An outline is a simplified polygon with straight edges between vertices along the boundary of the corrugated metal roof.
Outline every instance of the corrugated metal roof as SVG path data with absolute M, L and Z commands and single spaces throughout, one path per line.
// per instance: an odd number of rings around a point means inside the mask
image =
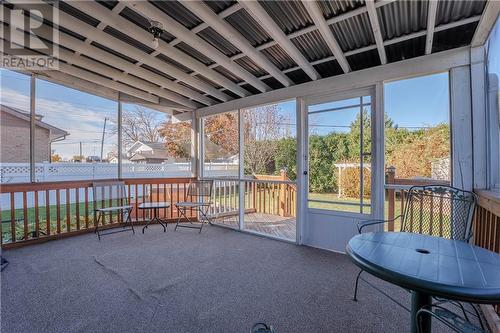
M 310 63 L 315 61 L 331 57 L 331 52 L 319 31 L 314 29 L 314 24 L 301 1 L 258 1 L 285 34 L 296 33 L 291 41 Z M 349 56 L 347 59 L 353 71 L 380 65 L 380 60 L 375 45 L 375 41 L 367 13 L 362 13 L 331 25 L 330 29 L 345 53 L 370 45 L 369 51 Z M 383 39 L 387 40 L 417 32 L 425 31 L 427 22 L 428 0 L 398 0 L 381 4 L 377 9 Z M 485 6 L 485 0 L 464 0 L 458 1 L 440 0 L 438 6 L 436 26 L 457 21 L 481 14 Z M 238 7 L 240 9 L 224 19 L 237 30 L 256 48 L 273 40 L 265 28 L 261 26 L 246 10 Z M 477 26 L 477 21 L 470 24 L 435 33 L 433 47 L 433 52 L 445 50 L 469 44 Z M 294 69 L 286 74 L 296 84 L 310 81 L 309 76 L 301 69 L 296 69 L 297 64 L 283 48 L 276 44 L 259 51 L 281 70 Z M 425 35 L 385 47 L 389 63 L 423 55 L 425 51 Z M 192 13 L 178 1 L 148 1 L 190 30 L 202 23 L 199 17 Z M 364 6 L 364 0 L 307 0 L 316 1 L 326 19 L 338 16 Z M 230 58 L 241 53 L 225 36 L 208 27 L 198 33 L 198 35 Z M 268 76 L 262 81 L 275 90 L 284 86 L 247 56 L 234 60 L 242 69 L 256 77 Z M 146 53 L 153 52 L 148 40 L 135 40 L 121 30 L 107 26 L 103 31 Z M 210 54 L 204 54 L 196 49 L 197 45 L 180 42 L 174 46 L 185 53 L 186 57 L 192 57 L 208 66 L 214 64 Z M 71 1 L 60 1 L 59 9 L 92 26 L 97 26 L 99 21 L 71 6 Z M 149 20 L 127 5 L 119 14 L 138 27 L 147 31 L 150 24 Z M 238 73 L 233 73 L 220 65 L 212 69 L 254 94 L 261 93 L 255 87 L 243 82 Z M 335 59 L 313 65 L 322 78 L 343 73 Z M 236 0 L 206 0 L 205 2 L 216 14 L 235 4 Z M 133 64 L 143 59 L 132 59 L 114 50 L 112 46 L 92 42 L 92 45 L 128 61 Z M 156 57 L 188 73 L 192 73 L 191 69 L 182 64 L 182 58 L 177 61 L 161 54 Z M 116 6 L 117 0 L 96 0 L 105 12 Z M 146 65 L 141 66 L 146 69 L 174 81 L 173 77 Z M 170 42 L 176 38 L 169 33 L 169 27 L 166 27 L 161 39 Z M 220 85 L 197 73 L 192 74 L 218 89 Z M 86 38 L 61 26 L 61 32 L 70 34 L 82 40 Z M 196 89 L 184 84 L 195 92 L 202 93 L 200 85 Z M 237 98 L 234 92 L 224 90 L 227 94 Z M 296 32 L 311 27 L 306 34 Z M 52 23 L 44 21 L 49 27 Z M 217 103 L 222 101 L 213 98 Z
M 144 52 L 149 54 L 153 52 L 155 50 L 154 49 L 130 37 L 129 35 L 125 34 L 118 30 L 110 26 L 106 26 L 104 30 L 103 31 L 116 38 L 138 49 L 139 49 Z
M 310 62 L 321 59 L 325 58 L 332 55 L 332 54 L 329 48 L 318 30 L 313 31 L 308 33 L 297 37 L 291 40 L 293 43 Z
M 259 2 L 271 17 L 286 34 L 288 34 L 314 24 L 303 4 L 299 1 L 266 1 L 260 0 Z
M 342 21 L 329 26 L 344 52 L 370 45 L 375 43 L 368 15 L 366 12 L 362 14 Z
M 311 81 L 310 77 L 301 69 L 297 69 L 297 70 L 290 72 L 286 73 L 287 76 L 296 84 L 304 83 L 307 82 Z
M 205 91 L 202 91 L 190 85 L 185 83 L 185 82 L 180 81 L 177 83 L 192 90 L 201 94 L 205 93 L 203 92 Z
M 425 54 L 425 49 L 426 35 L 418 38 L 412 39 L 398 43 L 389 45 L 385 47 L 388 62 L 395 62 L 416 57 Z
M 96 0 L 96 2 L 111 10 L 112 9 L 115 7 L 118 2 L 119 1 L 113 0 Z
M 375 49 L 365 52 L 356 54 L 346 57 L 348 62 L 350 66 L 353 71 L 360 70 L 380 65 L 381 64 L 379 55 L 377 50 Z
M 256 94 L 260 93 L 260 91 L 251 85 L 249 84 L 243 84 L 241 87 L 245 89 L 251 93 L 252 94 Z
M 116 51 L 115 50 L 94 41 L 92 41 L 91 44 L 92 45 L 103 50 L 108 52 L 121 58 L 130 62 L 134 64 L 138 62 L 136 60 L 131 58 Z
M 296 64 L 292 58 L 278 45 L 274 45 L 261 51 L 275 66 L 281 70 L 284 70 L 296 66 Z
M 78 19 L 82 21 L 95 27 L 100 23 L 100 21 L 89 15 L 71 6 L 65 2 L 61 1 L 57 3 L 58 8 L 62 11 L 73 16 Z
M 323 13 L 324 17 L 327 19 L 331 18 L 350 11 L 360 7 L 364 6 L 364 0 L 327 0 L 325 1 L 317 1 L 318 4 Z
M 236 3 L 236 1 L 232 0 L 226 1 L 228 0 L 209 0 L 203 2 L 210 7 L 214 12 L 218 14 L 219 13 L 225 9 L 228 8 Z
M 469 17 L 481 14 L 485 6 L 486 2 L 485 0 L 463 1 L 458 1 L 442 0 L 438 2 L 438 7 L 436 21 L 436 25 L 440 25 L 459 20 L 460 19 Z
M 215 88 L 218 89 L 222 87 L 218 84 L 212 81 L 204 76 L 200 74 L 197 74 L 194 76 L 202 81 L 207 83 L 211 85 Z
M 256 47 L 269 41 L 272 39 L 269 35 L 253 18 L 253 17 L 244 10 L 240 10 L 225 18 L 226 21 L 230 24 L 237 30 L 255 47 Z
M 227 56 L 230 57 L 239 53 L 241 53 L 241 51 L 228 41 L 221 35 L 212 28 L 208 27 L 196 34 L 209 43 Z
M 237 76 L 233 74 L 222 66 L 218 66 L 214 68 L 214 70 L 223 75 L 235 83 L 243 82 L 242 81 L 242 79 Z
M 400 0 L 381 7 L 377 9 L 381 30 L 382 36 L 384 40 L 415 32 L 426 29 L 427 25 L 428 1 L 410 1 Z
M 442 31 L 435 33 L 433 43 L 433 52 L 437 52 L 458 47 L 464 46 L 470 44 L 471 41 L 477 26 L 478 22 L 474 22 L 469 24 Z
M 178 44 L 174 46 L 188 55 L 194 58 L 208 66 L 209 65 L 214 63 L 214 61 L 207 57 L 202 53 L 198 51 L 184 42 L 181 42 Z
M 251 73 L 255 76 L 259 77 L 267 74 L 267 72 L 261 68 L 253 61 L 249 57 L 245 56 L 245 57 L 237 59 L 234 61 L 246 70 Z
M 276 79 L 274 77 L 271 77 L 267 78 L 262 80 L 262 81 L 274 90 L 276 89 L 280 89 L 284 87 L 284 85 Z
M 187 9 L 182 4 L 177 1 L 169 0 L 171 1 L 149 1 L 154 5 L 161 10 L 181 24 L 185 26 L 186 28 L 191 29 L 203 22 L 194 14 Z M 167 30 L 168 30 L 168 27 L 163 27 Z
M 162 54 L 158 54 L 160 55 L 155 56 L 159 59 L 171 65 L 172 65 L 182 71 L 183 71 L 187 73 L 191 73 L 192 71 L 191 69 L 172 59 Z
M 140 67 L 144 68 L 153 72 L 154 73 L 164 77 L 172 81 L 176 79 L 175 78 L 165 73 L 158 70 L 157 69 L 147 65 L 148 64 L 142 64 Z
M 320 73 L 322 78 L 343 74 L 344 72 L 336 60 L 331 60 L 333 61 L 329 61 L 314 65 L 314 68 Z
M 127 19 L 138 26 L 147 31 L 149 30 L 150 24 L 149 20 L 128 7 L 125 7 L 120 13 L 119 15 Z M 168 42 L 172 41 L 175 37 L 166 31 L 164 31 L 161 36 L 161 39 L 167 42 Z

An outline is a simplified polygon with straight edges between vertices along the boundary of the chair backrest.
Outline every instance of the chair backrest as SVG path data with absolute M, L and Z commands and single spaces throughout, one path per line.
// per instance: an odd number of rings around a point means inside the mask
M 428 186 L 414 186 L 409 189 L 404 209 L 401 227 L 401 231 L 432 235 L 456 240 L 469 241 L 472 235 L 472 219 L 477 199 L 474 193 L 449 186 L 437 185 L 430 185 Z
M 93 196 L 94 210 L 102 208 L 114 207 L 126 205 L 128 204 L 128 197 L 126 187 L 124 181 L 94 181 L 93 184 Z
M 209 202 L 211 198 L 212 194 L 213 184 L 213 180 L 193 180 L 189 183 L 186 194 L 187 198 L 192 198 L 193 201 L 204 202 Z

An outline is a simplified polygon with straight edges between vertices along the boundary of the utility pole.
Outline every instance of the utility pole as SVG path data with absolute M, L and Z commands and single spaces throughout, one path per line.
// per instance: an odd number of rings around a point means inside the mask
M 106 116 L 104 119 L 104 123 L 102 137 L 101 144 L 100 161 L 101 163 L 103 159 L 103 149 L 105 134 L 106 127 L 106 123 L 108 119 Z
M 79 145 L 79 153 L 80 159 L 84 160 L 83 159 L 82 150 L 82 143 L 80 140 Z

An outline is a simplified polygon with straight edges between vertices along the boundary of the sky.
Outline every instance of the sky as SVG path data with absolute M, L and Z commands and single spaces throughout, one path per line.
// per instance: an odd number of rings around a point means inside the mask
M 67 131 L 71 134 L 63 141 L 52 146 L 55 153 L 66 159 L 79 154 L 79 145 L 82 141 L 83 156 L 95 155 L 99 157 L 102 132 L 104 123 L 104 118 L 108 118 L 104 144 L 104 157 L 109 152 L 116 150 L 117 136 L 113 130 L 117 123 L 117 103 L 112 101 L 42 80 L 37 80 L 36 93 L 36 113 L 44 116 L 43 121 Z M 392 82 L 385 84 L 385 110 L 397 125 L 401 127 L 423 127 L 449 121 L 448 73 L 442 73 L 433 75 Z M 0 102 L 5 104 L 29 111 L 29 77 L 12 71 L 0 70 L 1 89 Z M 349 110 L 321 113 L 310 117 L 310 125 L 320 125 L 310 131 L 317 133 L 325 134 L 333 130 L 344 131 L 354 118 L 358 108 Z M 287 120 L 281 125 L 291 128 L 294 135 L 296 120 L 295 101 L 286 101 L 278 105 L 279 111 Z M 349 104 L 354 101 L 349 100 L 309 107 L 311 111 Z M 125 104 L 124 111 L 134 107 Z

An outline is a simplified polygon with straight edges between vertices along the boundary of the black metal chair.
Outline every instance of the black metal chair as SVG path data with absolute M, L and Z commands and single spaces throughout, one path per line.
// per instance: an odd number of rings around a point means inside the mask
M 130 230 L 135 234 L 133 223 L 131 219 L 131 213 L 133 206 L 129 204 L 125 183 L 121 181 L 97 181 L 93 183 L 93 197 L 94 217 L 96 226 L 94 232 L 97 233 L 99 241 L 101 236 Z M 99 223 L 102 219 L 104 226 L 104 219 L 106 214 L 110 214 L 110 220 L 113 213 L 120 214 L 121 221 L 125 221 L 125 223 L 122 230 L 115 230 L 102 233 L 99 229 Z M 131 226 L 129 228 L 125 228 L 127 223 Z
M 473 192 L 463 190 L 449 186 L 441 185 L 429 185 L 425 186 L 414 186 L 409 189 L 406 195 L 406 202 L 402 214 L 391 220 L 369 220 L 358 223 L 358 232 L 362 233 L 365 227 L 388 223 L 392 221 L 400 220 L 400 232 L 405 232 L 431 235 L 468 242 L 469 242 L 472 236 L 472 220 L 477 198 Z M 363 270 L 360 270 L 356 278 L 353 301 L 357 301 L 358 285 L 360 280 L 377 290 L 405 309 L 410 310 L 405 306 L 375 285 L 362 277 Z M 466 317 L 466 312 L 463 306 L 458 302 L 451 302 L 460 307 Z M 450 301 L 438 298 L 435 298 L 439 303 L 450 302 Z M 474 311 L 478 314 L 477 310 L 474 306 Z
M 176 203 L 175 206 L 179 213 L 179 217 L 176 224 L 175 230 L 180 227 L 199 229 L 201 233 L 204 224 L 207 223 L 212 224 L 207 215 L 212 202 L 213 180 L 194 180 L 189 183 L 186 192 L 185 199 L 186 201 Z M 191 210 L 195 210 L 198 214 L 198 221 L 194 221 L 186 214 L 188 209 Z M 182 218 L 187 220 L 188 224 L 180 224 Z M 192 201 L 187 201 L 188 197 Z
M 418 328 L 418 332 L 423 332 L 422 325 L 422 316 L 425 315 L 431 316 L 431 317 L 436 319 L 444 325 L 456 332 L 463 333 L 484 333 L 488 332 L 484 328 L 484 326 L 480 320 L 481 328 L 476 326 L 470 322 L 469 318 L 464 318 L 459 316 L 455 313 L 439 305 L 432 305 L 423 307 L 418 311 L 416 315 Z

